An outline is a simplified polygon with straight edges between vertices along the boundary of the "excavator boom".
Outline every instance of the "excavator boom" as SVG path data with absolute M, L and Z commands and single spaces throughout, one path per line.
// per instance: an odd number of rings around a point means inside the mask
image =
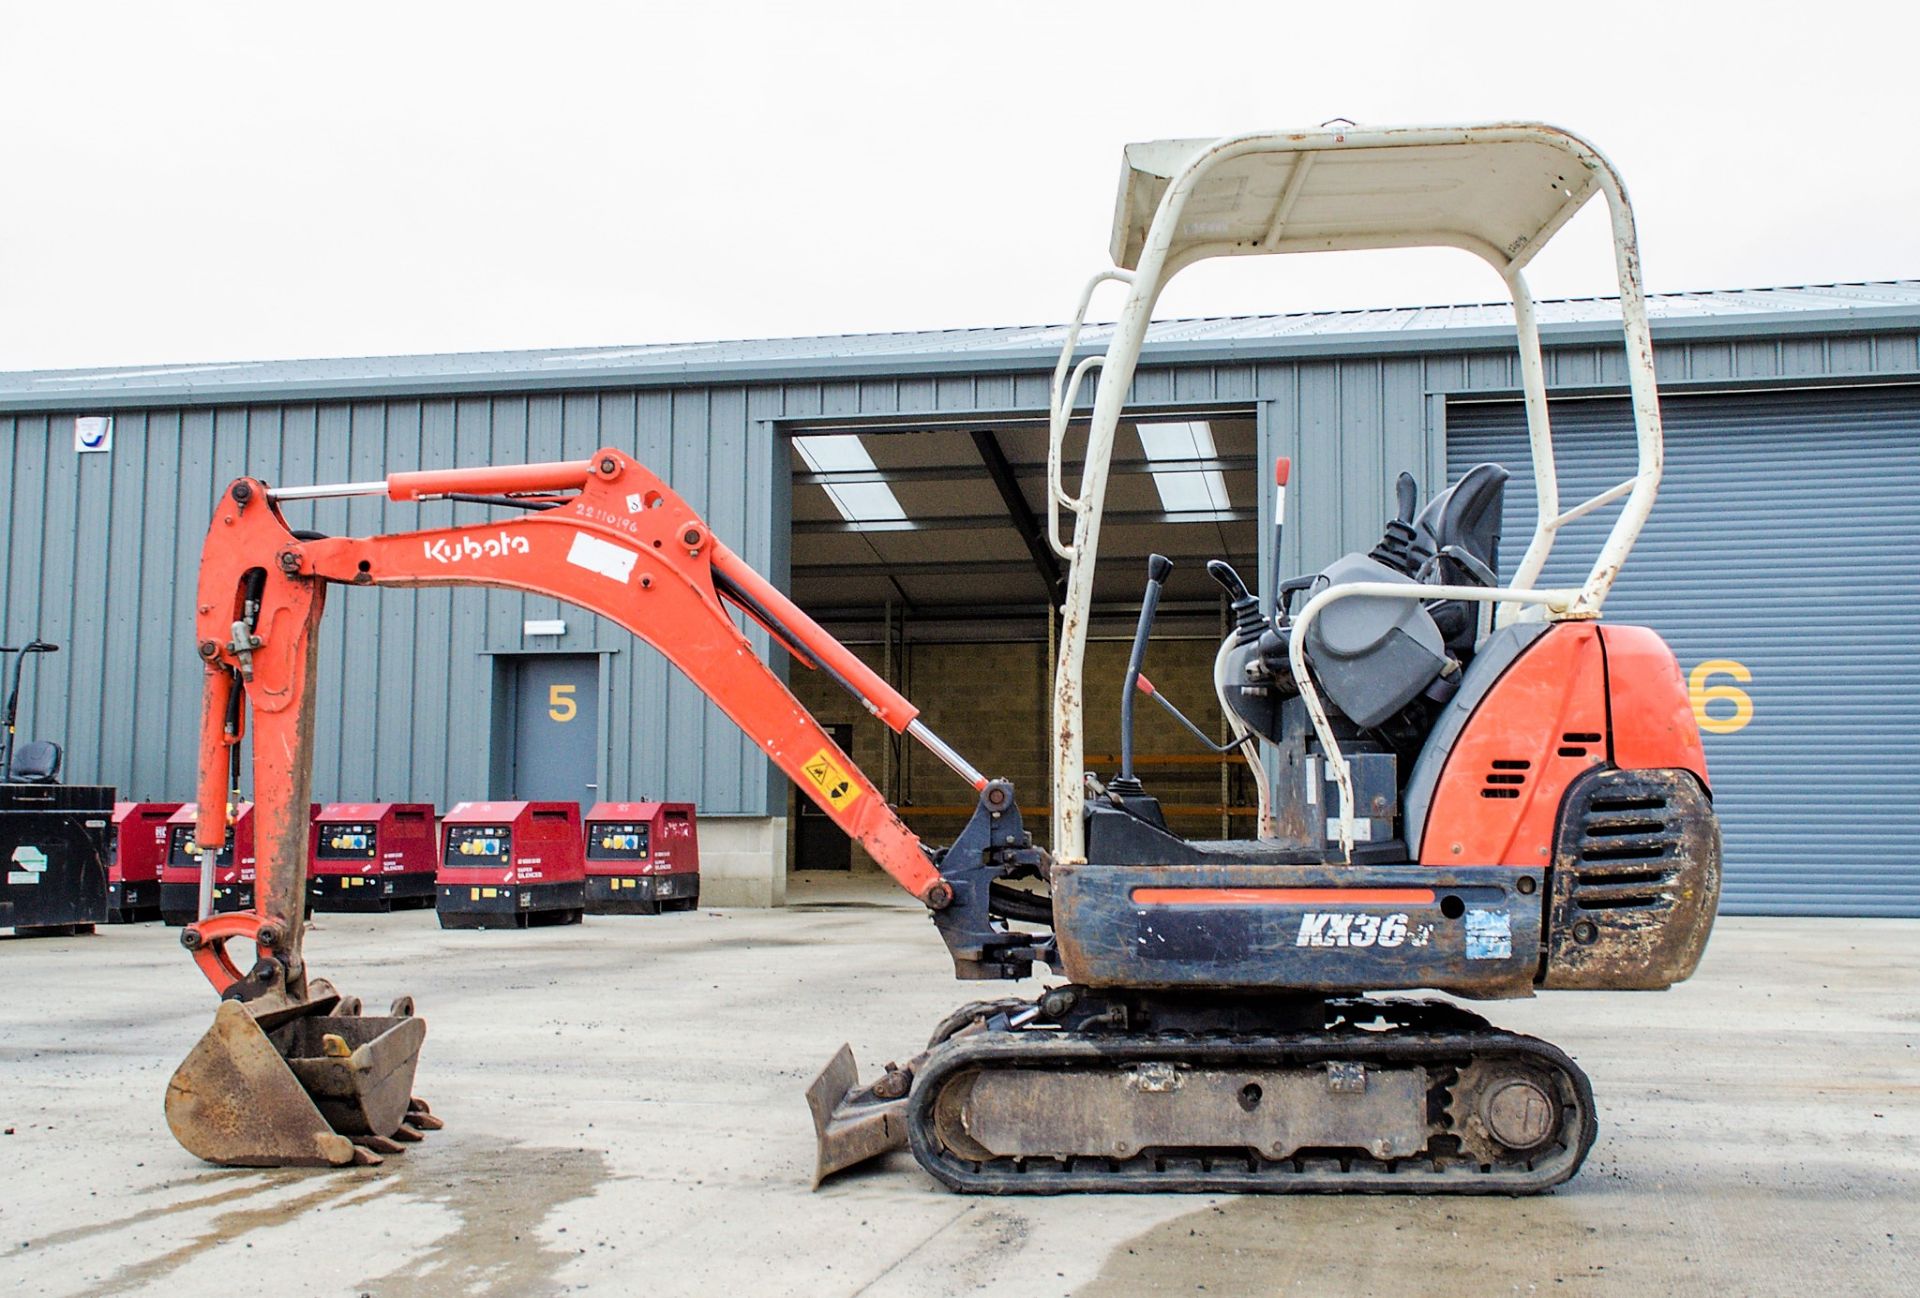
M 925 743 L 978 793 L 992 853 L 1032 853 L 1006 785 L 987 780 L 919 721 L 916 708 L 715 537 L 702 518 L 653 472 L 610 447 L 583 461 L 394 474 L 382 482 L 281 490 L 251 478 L 236 479 L 219 500 L 203 553 L 196 609 L 197 643 L 207 670 L 200 733 L 199 845 L 217 853 L 230 831 L 225 810 L 237 797 L 239 744 L 252 729 L 257 902 L 252 910 L 199 918 L 182 940 L 221 998 L 246 1009 L 250 1022 L 225 1011 L 170 1091 L 170 1120 L 187 1146 L 223 1162 L 297 1161 L 230 1147 L 235 1114 L 272 1091 L 313 1126 L 254 1036 L 269 1035 L 283 1057 L 311 1034 L 281 1026 L 338 1009 L 338 994 L 307 975 L 301 925 L 315 717 L 315 642 L 329 586 L 490 586 L 548 596 L 600 613 L 661 651 L 897 882 L 933 912 L 964 976 L 996 976 L 1050 957 L 1052 947 L 994 924 L 985 907 L 990 869 L 980 852 L 954 857 L 942 869 L 869 780 L 756 652 L 736 616 L 751 619 L 805 665 L 826 673 L 890 728 Z M 446 496 L 524 510 L 502 521 L 367 538 L 297 534 L 280 514 L 280 501 L 378 493 L 403 502 Z M 389 1137 L 379 1126 L 405 1114 L 388 1104 L 385 1118 L 360 1116 L 342 1129 L 350 1136 Z M 254 945 L 257 959 L 245 970 L 227 951 L 235 939 Z M 350 1034 L 341 1029 L 320 1044 L 338 1055 Z M 347 1141 L 324 1142 L 337 1162 Z M 304 1155 L 312 1138 L 304 1131 L 294 1143 Z M 416 1022 L 409 1032 L 414 1052 L 423 1033 Z

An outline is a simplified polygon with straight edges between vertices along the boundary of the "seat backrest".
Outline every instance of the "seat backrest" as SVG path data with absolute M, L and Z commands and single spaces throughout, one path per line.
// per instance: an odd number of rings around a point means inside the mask
M 1467 471 L 1457 482 L 1433 498 L 1414 521 L 1414 550 L 1435 557 L 1426 579 L 1435 584 L 1481 585 L 1486 572 L 1498 579 L 1498 554 L 1508 470 L 1498 464 L 1482 463 Z M 1436 604 L 1432 611 L 1450 653 L 1463 663 L 1471 658 L 1478 632 L 1480 605 L 1458 600 Z M 1471 567 L 1441 552 L 1451 546 L 1484 566 L 1485 573 L 1476 573 Z
M 62 750 L 58 744 L 48 741 L 29 741 L 18 746 L 13 754 L 12 777 L 16 782 L 49 784 L 56 783 L 62 757 Z
M 1457 482 L 1434 497 L 1415 519 L 1416 546 L 1434 555 L 1446 547 L 1456 546 L 1498 574 L 1498 544 L 1502 525 L 1504 489 L 1510 475 L 1502 465 L 1484 462 L 1467 471 Z M 1450 584 L 1462 575 L 1457 569 L 1448 574 L 1444 558 L 1438 581 Z

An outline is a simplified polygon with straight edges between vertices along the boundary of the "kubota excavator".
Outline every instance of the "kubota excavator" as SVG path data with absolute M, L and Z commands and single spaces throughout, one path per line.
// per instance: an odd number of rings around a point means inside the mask
M 820 1177 L 903 1143 L 935 1178 L 963 1192 L 1095 1190 L 1536 1192 L 1573 1175 L 1596 1136 L 1589 1079 L 1560 1049 L 1498 1028 L 1451 1000 L 1382 995 L 1427 988 L 1474 1000 L 1529 996 L 1537 989 L 1656 989 L 1690 976 L 1707 942 L 1719 890 L 1720 842 L 1699 735 L 1674 655 L 1650 629 L 1601 623 L 1601 606 L 1656 498 L 1662 434 L 1631 211 L 1611 165 L 1582 139 L 1543 125 L 1341 129 L 1148 143 L 1127 148 L 1109 267 L 1088 283 L 1053 377 L 1048 538 L 1069 565 L 1055 681 L 1051 839 L 1036 847 L 1009 784 L 980 773 L 918 720 L 915 707 L 742 562 L 666 482 L 615 446 L 576 462 L 393 473 L 381 482 L 289 488 L 241 477 L 218 500 L 199 575 L 197 641 L 205 666 L 198 841 L 219 847 L 243 731 L 251 724 L 258 883 L 252 911 L 202 917 L 182 939 L 221 997 L 214 1025 L 171 1080 L 166 1113 L 185 1147 L 216 1163 L 256 1166 L 366 1162 L 438 1123 L 411 1092 L 423 1026 L 404 997 L 389 1016 L 368 1015 L 308 970 L 300 920 L 315 709 L 315 635 L 330 587 L 480 584 L 548 595 L 601 613 L 661 650 L 926 909 L 962 980 L 1064 976 L 1038 998 L 976 1001 L 942 1022 L 925 1052 L 861 1087 L 845 1047 L 811 1088 Z M 1510 286 L 1533 459 L 1535 522 L 1525 551 L 1504 581 L 1499 546 L 1506 470 L 1478 465 L 1422 507 L 1407 477 L 1379 544 L 1256 595 L 1224 561 L 1211 565 L 1235 616 L 1214 668 L 1217 695 L 1261 794 L 1258 836 L 1229 842 L 1180 839 L 1131 768 L 1131 713 L 1166 561 L 1152 563 L 1123 710 L 1123 769 L 1103 781 L 1083 770 L 1081 673 L 1110 451 L 1156 297 L 1172 274 L 1206 257 L 1437 245 L 1476 253 Z M 1559 502 L 1539 337 L 1524 266 L 1595 193 L 1610 213 L 1639 460 L 1634 477 L 1570 509 Z M 754 650 L 736 615 L 859 699 L 883 724 L 922 743 L 977 792 L 972 820 L 945 849 L 923 845 Z M 497 505 L 503 521 L 360 539 L 294 531 L 281 515 L 286 501 L 370 494 Z M 1579 586 L 1537 585 L 1559 529 L 1614 504 L 1619 514 Z M 1126 296 L 1107 351 L 1077 358 L 1089 300 L 1109 280 Z M 1100 368 L 1077 492 L 1063 481 L 1063 451 L 1084 379 Z M 1280 462 L 1270 515 L 1278 531 L 1288 475 Z M 244 970 L 226 951 L 236 939 L 256 949 Z

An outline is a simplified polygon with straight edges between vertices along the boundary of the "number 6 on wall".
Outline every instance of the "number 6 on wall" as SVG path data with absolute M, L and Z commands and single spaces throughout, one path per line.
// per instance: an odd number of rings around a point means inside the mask
M 1692 669 L 1688 681 L 1692 710 L 1701 729 L 1711 734 L 1730 734 L 1745 728 L 1753 719 L 1754 707 L 1750 694 L 1733 684 L 1708 685 L 1708 681 L 1712 676 L 1725 675 L 1742 684 L 1752 681 L 1752 672 L 1743 664 L 1734 660 L 1705 660 Z M 1716 716 L 1709 713 L 1709 705 L 1717 701 L 1731 703 L 1734 709 L 1730 715 Z
M 557 683 L 550 686 L 549 695 L 549 715 L 554 721 L 564 723 L 573 720 L 577 715 L 578 709 L 574 696 L 576 685 L 569 683 Z M 1698 703 L 1695 711 L 1699 710 Z

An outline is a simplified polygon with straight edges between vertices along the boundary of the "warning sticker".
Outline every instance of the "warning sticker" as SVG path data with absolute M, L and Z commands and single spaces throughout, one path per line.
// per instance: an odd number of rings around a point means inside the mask
M 854 781 L 830 748 L 823 748 L 803 764 L 803 772 L 834 810 L 843 810 L 860 797 L 863 791 Z

